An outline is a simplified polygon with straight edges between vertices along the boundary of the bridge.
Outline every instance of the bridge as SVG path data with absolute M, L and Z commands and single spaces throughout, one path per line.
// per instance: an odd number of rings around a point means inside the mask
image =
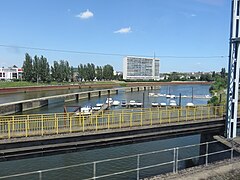
M 139 142 L 162 138 L 167 138 L 181 135 L 185 135 L 201 133 L 208 133 L 223 134 L 225 127 L 225 106 L 206 106 L 184 107 L 179 107 L 149 108 L 129 109 L 106 111 L 99 114 L 92 114 L 85 116 L 80 114 L 70 113 L 37 114 L 6 116 L 0 116 L 0 144 L 1 156 L 0 160 L 9 160 L 18 158 L 31 157 L 75 151 L 83 149 L 89 149 L 99 147 L 125 144 L 135 142 Z

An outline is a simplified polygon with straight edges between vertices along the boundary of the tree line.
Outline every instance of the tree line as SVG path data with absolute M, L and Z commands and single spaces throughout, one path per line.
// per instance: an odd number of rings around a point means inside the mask
M 81 64 L 76 68 L 72 66 L 70 66 L 69 62 L 65 60 L 55 61 L 54 61 L 52 66 L 50 66 L 46 58 L 42 56 L 38 57 L 36 54 L 33 58 L 27 53 L 25 55 L 25 59 L 23 63 L 23 77 L 26 81 L 37 82 L 49 82 L 53 81 L 62 82 L 68 82 L 79 81 L 81 82 L 86 81 L 90 81 L 99 80 L 97 81 L 106 80 L 121 79 L 121 77 L 115 76 L 114 75 L 114 70 L 112 66 L 108 64 L 103 66 L 95 66 L 93 63 Z

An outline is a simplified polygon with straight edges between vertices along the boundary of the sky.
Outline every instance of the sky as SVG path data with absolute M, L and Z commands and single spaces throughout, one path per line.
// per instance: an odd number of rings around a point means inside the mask
M 29 53 L 32 57 L 36 55 L 46 57 L 51 66 L 53 61 L 66 60 L 71 64 L 69 65 L 76 67 L 80 64 L 93 63 L 96 65 L 103 66 L 109 64 L 113 66 L 115 70 L 122 71 L 123 57 L 127 55 L 154 57 L 160 58 L 160 72 L 197 72 L 220 71 L 222 67 L 227 69 L 228 64 L 229 44 L 231 4 L 231 0 L 113 0 L 0 0 L 0 67 L 10 67 L 14 65 L 21 67 L 23 64 L 25 53 Z

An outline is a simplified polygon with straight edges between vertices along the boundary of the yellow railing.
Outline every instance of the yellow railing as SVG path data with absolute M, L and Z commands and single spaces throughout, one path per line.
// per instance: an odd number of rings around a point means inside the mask
M 225 112 L 225 106 L 195 106 L 197 107 L 185 108 L 153 108 L 131 109 L 108 111 L 104 113 L 98 114 L 92 114 L 87 116 L 79 115 L 72 113 L 39 114 L 20 115 L 8 116 L 0 116 L 0 139 L 19 137 L 40 136 L 58 134 L 78 132 L 93 131 L 112 129 L 128 128 L 142 126 L 150 126 L 160 124 L 187 121 L 201 120 L 206 119 L 221 118 Z

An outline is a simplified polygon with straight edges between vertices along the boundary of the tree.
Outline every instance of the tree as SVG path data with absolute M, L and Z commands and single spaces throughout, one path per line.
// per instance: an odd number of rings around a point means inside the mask
M 84 68 L 83 64 L 80 64 L 78 67 L 78 79 L 82 82 L 84 78 Z
M 222 68 L 220 73 L 222 78 L 225 78 L 226 76 L 226 72 L 225 68 Z
M 53 80 L 56 81 L 60 82 L 59 77 L 59 63 L 56 61 L 54 61 L 53 64 L 53 66 L 51 66 L 51 75 Z
M 46 58 L 42 56 L 41 56 L 39 60 L 39 80 L 43 81 L 44 82 L 50 81 L 50 69 L 49 64 L 47 60 L 47 58 Z
M 74 80 L 74 69 L 72 65 L 70 69 L 70 75 L 72 83 Z
M 97 66 L 96 69 L 96 76 L 97 80 L 101 81 L 103 78 L 103 71 L 101 66 Z
M 109 65 L 105 65 L 103 68 L 103 79 L 108 80 L 112 80 L 113 78 L 113 67 L 112 66 L 108 64 Z
M 27 53 L 25 55 L 25 60 L 23 64 L 23 78 L 27 81 L 31 81 L 32 79 L 32 74 L 33 76 L 32 71 L 33 71 L 32 60 L 31 56 Z
M 34 82 L 38 82 L 39 79 L 40 81 L 40 61 L 38 57 L 38 56 L 35 55 L 33 61 L 33 80 Z

